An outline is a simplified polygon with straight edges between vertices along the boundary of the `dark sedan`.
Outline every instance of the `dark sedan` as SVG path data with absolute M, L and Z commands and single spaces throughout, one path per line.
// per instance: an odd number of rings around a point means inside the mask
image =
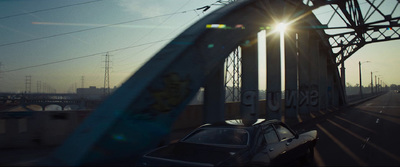
M 244 126 L 240 120 L 229 120 L 223 123 L 217 124 L 208 124 L 201 126 L 179 141 L 156 149 L 146 154 L 138 161 L 137 165 L 142 166 L 177 166 L 181 165 L 188 166 L 212 166 L 243 165 L 247 166 L 260 165 L 278 165 L 297 164 L 300 162 L 308 163 L 312 160 L 314 152 L 313 150 L 317 140 L 317 131 L 314 130 L 299 134 L 290 129 L 287 125 L 277 120 L 268 120 L 260 119 L 251 126 Z

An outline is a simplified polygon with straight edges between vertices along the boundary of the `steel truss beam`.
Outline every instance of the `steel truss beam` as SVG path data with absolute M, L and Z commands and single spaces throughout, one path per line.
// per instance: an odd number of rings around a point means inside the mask
M 241 57 L 239 52 L 239 48 L 237 48 L 226 58 L 225 63 L 225 80 L 226 96 L 225 100 L 228 101 L 240 101 L 241 89 Z
M 328 35 L 332 50 L 336 59 L 336 64 L 338 66 L 366 44 L 400 39 L 400 27 L 399 23 L 400 17 L 397 10 L 400 2 L 398 1 L 385 1 L 391 4 L 391 10 L 387 12 L 388 6 L 384 7 L 385 0 L 334 0 L 330 1 L 322 0 L 311 0 L 312 4 L 308 1 L 303 3 L 313 8 L 317 8 L 324 5 L 329 5 L 334 11 L 329 20 L 327 21 L 326 26 L 321 28 L 322 29 L 330 30 L 335 29 L 342 30 L 342 32 L 329 34 Z M 338 16 L 345 25 L 340 27 L 333 25 L 332 21 L 333 16 Z M 369 6 L 365 8 L 360 7 L 360 4 Z

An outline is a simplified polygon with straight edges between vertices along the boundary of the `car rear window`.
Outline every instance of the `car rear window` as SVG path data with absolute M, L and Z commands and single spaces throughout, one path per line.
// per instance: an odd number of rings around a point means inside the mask
M 202 128 L 204 129 L 199 129 L 190 134 L 190 135 L 181 141 L 191 143 L 205 144 L 212 145 L 231 146 L 246 146 L 248 143 L 249 139 L 249 135 L 248 131 L 244 129 L 222 128 Z

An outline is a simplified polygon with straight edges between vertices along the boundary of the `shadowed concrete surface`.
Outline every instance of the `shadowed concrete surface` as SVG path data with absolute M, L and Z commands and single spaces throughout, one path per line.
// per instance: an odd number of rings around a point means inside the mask
M 52 153 L 52 151 L 57 147 L 42 147 L 40 148 L 30 148 L 10 149 L 1 149 L 0 152 L 0 166 L 30 166 L 34 164 L 37 161 L 47 156 Z
M 397 140 L 400 136 L 398 132 L 400 129 L 400 94 L 392 92 L 390 92 L 381 96 L 377 97 L 353 102 L 348 108 L 325 113 L 321 116 L 315 118 L 292 126 L 293 129 L 300 132 L 315 129 L 318 131 L 319 140 L 315 149 L 315 160 L 313 165 L 320 166 L 345 165 L 357 166 L 364 165 L 372 166 L 391 165 L 395 166 L 400 164 L 400 145 L 396 144 Z M 49 155 L 57 147 L 39 147 L 41 148 L 15 149 L 0 149 L 0 165 L 7 165 L 28 166 L 35 165 L 36 162 Z M 191 128 L 172 131 L 169 141 L 174 142 L 183 137 L 193 129 Z M 128 161 L 112 164 L 113 165 L 132 165 L 135 161 L 127 160 Z
M 28 148 L 20 148 L 0 149 L 0 166 L 30 166 L 34 165 L 39 161 L 45 158 L 53 152 L 58 146 L 54 146 L 50 147 L 46 147 Z M 171 132 L 170 138 L 171 142 L 174 142 L 185 136 L 187 134 L 193 130 L 194 129 L 183 129 L 181 130 L 177 130 L 172 133 Z M 129 161 L 128 164 L 124 163 L 121 164 L 123 165 L 129 165 Z

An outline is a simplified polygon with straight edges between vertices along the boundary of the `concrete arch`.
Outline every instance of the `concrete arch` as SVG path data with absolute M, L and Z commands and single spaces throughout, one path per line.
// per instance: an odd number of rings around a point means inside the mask
M 44 105 L 44 111 L 63 111 L 65 106 L 66 105 L 60 104 L 56 104 L 58 103 L 53 104 L 49 103 L 49 104 Z M 49 109 L 52 108 L 58 108 L 59 106 L 59 109 L 61 110 L 53 109 Z M 58 107 L 52 107 L 54 106 L 58 106 Z
M 27 104 L 29 105 L 25 105 L 24 107 L 31 110 L 36 111 L 44 111 L 44 106 L 43 106 L 39 104 Z M 40 108 L 41 109 L 38 108 L 39 106 Z
M 61 107 L 61 110 L 65 110 L 63 109 L 68 105 L 74 105 L 81 106 L 77 108 L 83 108 L 82 106 L 86 105 L 80 100 L 66 100 L 48 99 L 31 99 L 23 101 L 23 106 L 35 104 L 41 106 L 44 111 L 46 107 L 50 105 L 56 105 Z
M 207 78 L 224 60 L 231 52 L 236 47 L 254 39 L 260 28 L 274 25 L 288 15 L 292 17 L 304 16 L 300 20 L 309 19 L 313 20 L 311 24 L 317 24 L 318 22 L 300 1 L 266 0 L 241 0 L 216 10 L 193 25 L 172 41 L 152 58 L 117 90 L 109 97 L 89 116 L 54 154 L 51 158 L 53 163 L 67 165 L 93 164 L 115 160 L 135 157 L 156 146 L 164 136 L 169 133 L 171 125 L 195 95 L 200 87 L 204 85 Z M 232 28 L 238 25 L 243 25 L 244 29 L 240 28 L 224 29 L 207 29 L 207 24 L 224 24 Z
M 63 109 L 64 110 L 78 110 L 80 108 L 80 104 L 67 104 L 69 105 L 65 105 Z

